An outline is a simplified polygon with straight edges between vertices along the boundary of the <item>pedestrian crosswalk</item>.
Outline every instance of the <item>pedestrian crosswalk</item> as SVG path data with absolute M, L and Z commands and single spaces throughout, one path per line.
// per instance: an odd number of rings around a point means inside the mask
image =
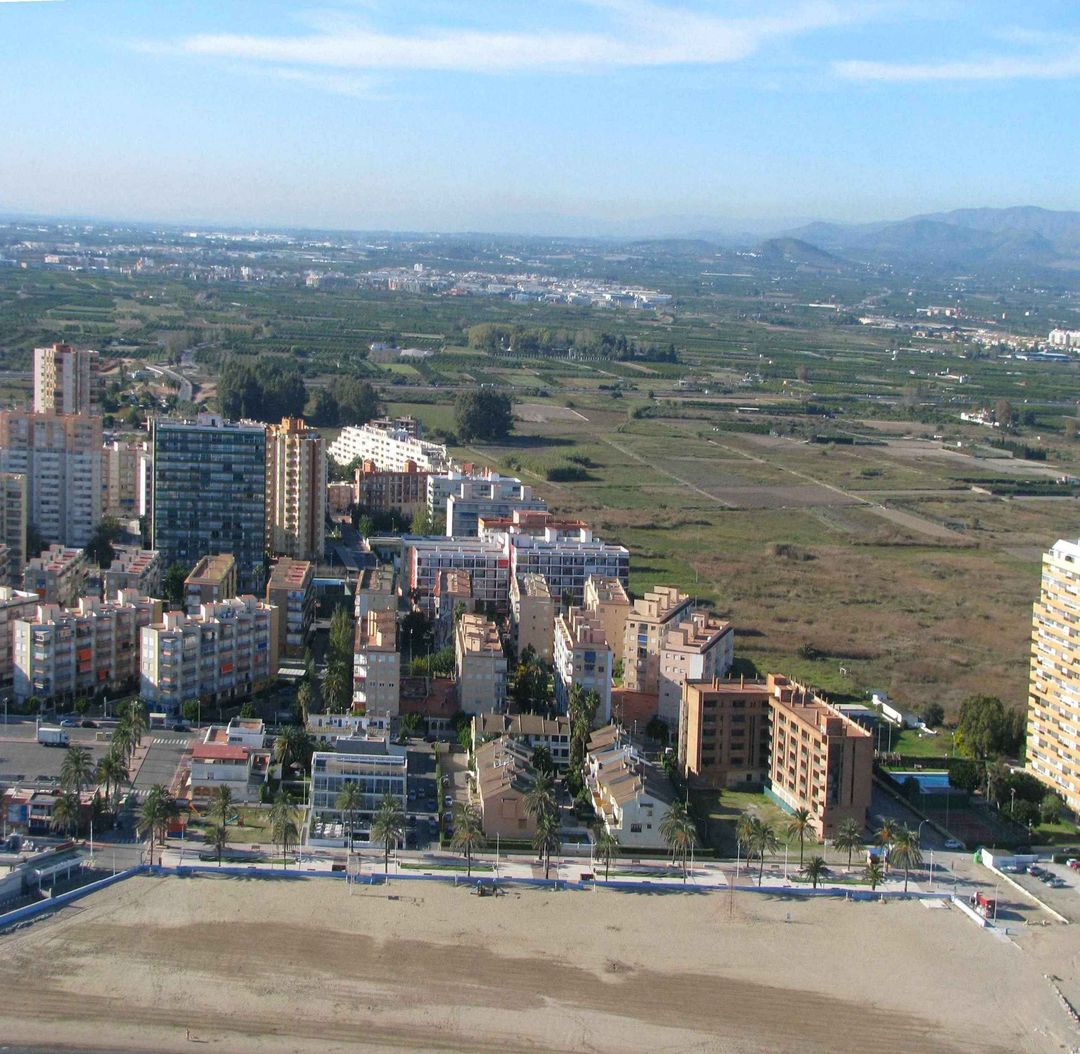
M 186 745 L 189 741 L 189 736 L 157 736 L 152 738 L 152 743 L 156 745 Z

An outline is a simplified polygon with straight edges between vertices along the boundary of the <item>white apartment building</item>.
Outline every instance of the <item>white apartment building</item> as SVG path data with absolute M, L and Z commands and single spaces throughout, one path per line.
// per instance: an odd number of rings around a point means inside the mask
M 20 590 L 5 586 L 0 586 L 0 692 L 9 692 L 13 679 L 12 642 L 12 626 L 15 620 L 33 618 L 42 599 L 34 592 Z
M 392 715 L 397 715 L 400 707 L 400 654 L 398 650 L 396 612 L 372 609 L 356 626 L 354 660 L 353 709 Z
M 33 396 L 33 409 L 35 413 L 80 414 L 97 412 L 99 395 L 98 352 L 89 350 L 78 350 L 67 344 L 57 343 L 50 346 L 35 348 L 33 358 L 34 391 Z
M 23 587 L 26 591 L 36 593 L 42 602 L 73 608 L 84 593 L 88 570 L 85 552 L 81 549 L 52 545 L 38 556 L 27 561 L 23 574 Z
M 446 526 L 445 534 L 449 537 L 477 537 L 480 519 L 511 518 L 516 510 L 531 511 L 547 511 L 546 500 L 534 495 L 531 487 L 512 477 L 505 477 L 491 470 L 486 470 L 471 476 L 455 472 L 448 473 L 450 488 L 445 504 Z
M 132 688 L 139 676 L 139 636 L 141 629 L 161 617 L 164 602 L 140 596 L 135 591 L 122 591 L 114 600 L 104 601 L 83 597 L 74 609 L 63 609 L 53 604 L 39 605 L 33 614 L 27 613 L 12 623 L 13 692 L 20 701 L 34 695 L 40 699 L 72 700 Z
M 599 724 L 607 724 L 611 718 L 611 701 L 613 654 L 598 618 L 586 609 L 573 606 L 566 615 L 560 614 L 555 622 L 554 644 L 555 694 L 560 711 L 567 712 L 571 688 L 577 684 L 585 693 L 596 692 L 600 701 L 595 720 Z
M 101 451 L 102 443 L 101 418 L 95 415 L 40 413 L 9 410 L 0 412 L 0 471 L 24 474 L 27 482 L 27 518 L 46 539 L 59 544 L 82 547 L 89 542 L 94 525 L 101 519 L 102 505 Z
M 391 722 L 389 715 L 368 713 L 364 714 L 350 713 L 320 713 L 308 715 L 306 731 L 313 740 L 321 744 L 329 744 L 341 739 L 377 737 L 385 737 L 389 735 Z
M 473 752 L 484 742 L 504 737 L 513 741 L 525 750 L 530 755 L 535 748 L 542 746 L 548 749 L 556 766 L 563 769 L 569 764 L 571 730 L 569 717 L 564 715 L 548 718 L 538 714 L 518 714 L 484 713 L 473 716 L 471 725 Z
M 407 798 L 407 763 L 405 747 L 390 743 L 385 739 L 353 740 L 343 744 L 342 752 L 315 752 L 312 757 L 309 841 L 315 844 L 344 846 L 349 844 L 348 824 L 352 821 L 354 841 L 362 844 L 370 842 L 370 827 L 372 819 L 386 794 L 392 795 L 401 805 L 403 812 Z M 356 816 L 351 818 L 338 808 L 338 796 L 345 784 L 356 783 L 361 790 L 361 803 Z
M 667 630 L 662 644 L 659 659 L 658 692 L 658 716 L 665 721 L 673 733 L 679 726 L 684 684 L 688 680 L 714 680 L 726 677 L 734 658 L 734 632 L 731 623 L 702 610 L 694 610 L 688 621 L 682 621 Z
M 455 569 L 463 570 L 469 573 L 473 599 L 478 604 L 493 605 L 500 612 L 507 611 L 509 591 L 509 559 L 501 542 L 476 538 L 456 539 L 433 537 L 405 536 L 403 540 L 408 588 L 417 591 L 417 604 L 429 617 L 435 615 L 435 590 L 440 572 Z
M 144 550 L 134 546 L 114 545 L 114 558 L 107 569 L 101 570 L 91 566 L 87 572 L 87 592 L 103 599 L 114 597 L 119 590 L 133 590 L 144 596 L 155 597 L 161 594 L 162 564 L 157 550 Z
M 417 470 L 424 472 L 443 472 L 449 467 L 450 459 L 445 446 L 428 442 L 419 437 L 416 423 L 407 426 L 402 418 L 396 421 L 378 420 L 359 426 L 348 426 L 342 429 L 337 438 L 329 447 L 327 453 L 337 464 L 348 465 L 355 461 L 371 460 L 380 471 L 406 472 L 408 462 L 412 462 Z
M 1034 606 L 1028 707 L 1027 764 L 1029 771 L 1063 797 L 1069 809 L 1080 812 L 1080 541 L 1060 540 L 1044 555 L 1040 597 Z
M 629 849 L 642 848 L 659 849 L 667 847 L 659 828 L 675 800 L 674 788 L 663 770 L 640 757 L 615 726 L 607 726 L 594 733 L 589 742 L 586 755 L 586 782 L 597 817 L 607 832 L 616 836 L 621 846 Z
M 184 701 L 195 699 L 211 702 L 247 695 L 264 684 L 276 671 L 276 610 L 253 596 L 247 595 L 202 606 L 198 615 L 170 612 L 141 631 L 141 696 L 154 708 L 176 713 Z
M 479 614 L 468 613 L 462 616 L 455 629 L 455 659 L 459 709 L 468 714 L 504 711 L 506 703 L 507 679 L 507 663 L 495 624 Z

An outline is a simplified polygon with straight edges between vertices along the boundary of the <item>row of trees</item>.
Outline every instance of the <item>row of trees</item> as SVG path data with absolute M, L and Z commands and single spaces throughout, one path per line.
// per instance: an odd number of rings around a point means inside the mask
M 576 331 L 546 327 L 528 327 L 496 323 L 483 323 L 467 328 L 468 346 L 493 354 L 508 354 L 516 356 L 566 356 L 572 353 L 583 357 L 598 357 L 620 361 L 635 360 L 677 362 L 678 358 L 674 345 L 660 346 L 653 344 L 642 344 L 627 338 L 625 334 L 598 333 L 588 329 Z
M 230 357 L 223 365 L 217 380 L 218 404 L 223 415 L 234 419 L 243 418 L 267 422 L 277 421 L 284 417 L 298 417 L 303 415 L 308 395 L 302 376 L 292 365 L 276 359 L 261 359 L 251 364 Z
M 474 440 L 495 441 L 505 439 L 513 429 L 512 401 L 508 395 L 489 390 L 479 389 L 461 393 L 455 401 L 455 423 L 459 439 L 465 442 Z

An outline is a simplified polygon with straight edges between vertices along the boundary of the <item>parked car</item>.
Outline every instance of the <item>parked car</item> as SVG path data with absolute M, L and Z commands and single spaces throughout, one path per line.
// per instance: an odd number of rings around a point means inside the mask
M 75 717 L 64 717 L 59 723 L 60 727 L 80 727 L 81 723 L 80 719 Z
M 175 732 L 186 732 L 190 731 L 190 726 L 182 722 L 176 722 L 171 726 L 171 730 Z
M 954 838 L 950 838 L 944 841 L 944 848 L 951 850 L 962 850 L 965 848 L 963 842 Z
M 89 719 L 83 719 L 81 722 L 81 727 L 95 729 L 99 727 L 96 721 Z

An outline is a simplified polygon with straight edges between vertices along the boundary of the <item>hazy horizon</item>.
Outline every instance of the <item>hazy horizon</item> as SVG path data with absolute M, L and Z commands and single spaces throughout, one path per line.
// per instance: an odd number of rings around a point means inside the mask
M 1034 204 L 1051 209 L 1072 209 L 1076 197 L 1060 173 L 1080 159 L 1069 128 L 1080 69 L 1080 12 L 1058 0 L 1031 11 L 989 0 L 975 11 L 949 0 L 880 0 L 856 5 L 825 0 L 683 0 L 556 0 L 535 9 L 483 0 L 475 3 L 372 0 L 237 1 L 219 9 L 190 0 L 135 6 L 111 0 L 0 0 L 0 45 L 11 100 L 0 117 L 0 212 L 121 222 L 366 231 L 505 233 L 595 237 L 771 233 L 809 221 L 870 222 L 965 207 Z

